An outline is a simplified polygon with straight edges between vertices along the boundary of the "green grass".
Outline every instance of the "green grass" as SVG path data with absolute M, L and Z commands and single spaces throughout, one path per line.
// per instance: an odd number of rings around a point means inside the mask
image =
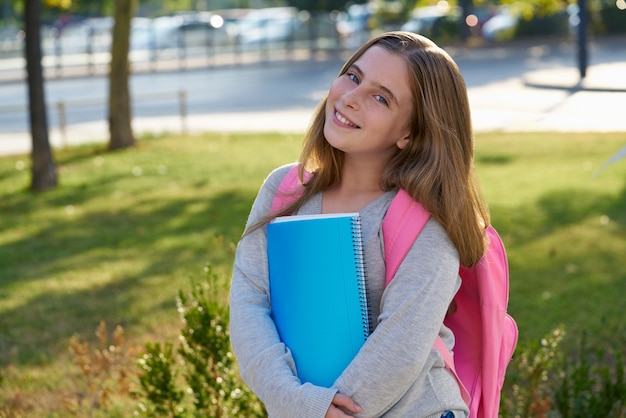
M 276 166 L 297 159 L 301 137 L 294 135 L 247 135 L 215 134 L 189 137 L 171 136 L 141 141 L 139 148 L 110 154 L 96 145 L 56 151 L 60 187 L 38 195 L 29 192 L 28 156 L 0 157 L 0 379 L 0 404 L 19 397 L 41 404 L 73 391 L 78 370 L 71 363 L 67 342 L 72 335 L 91 340 L 100 320 L 123 326 L 129 339 L 136 344 L 174 339 L 180 328 L 174 300 L 179 289 L 188 289 L 189 277 L 199 277 L 206 262 L 218 273 L 220 294 L 225 304 L 234 250 L 253 199 L 264 177 Z M 626 298 L 626 160 L 616 164 L 596 177 L 591 175 L 626 142 L 624 134 L 492 134 L 479 134 L 476 143 L 476 167 L 492 212 L 492 220 L 508 248 L 511 274 L 510 310 L 519 323 L 521 341 L 539 339 L 559 324 L 564 323 L 573 348 L 584 329 L 595 339 L 610 338 L 610 330 L 622 324 Z
M 583 331 L 590 331 L 598 342 L 603 338 L 610 339 L 613 326 L 622 324 L 626 300 L 623 296 L 626 291 L 626 162 L 622 161 L 594 176 L 606 160 L 626 143 L 624 134 L 550 134 L 492 134 L 479 136 L 477 143 L 477 167 L 491 210 L 493 223 L 500 232 L 509 252 L 511 281 L 509 309 L 518 319 L 521 339 L 538 339 L 560 323 L 565 324 L 567 332 L 577 339 Z

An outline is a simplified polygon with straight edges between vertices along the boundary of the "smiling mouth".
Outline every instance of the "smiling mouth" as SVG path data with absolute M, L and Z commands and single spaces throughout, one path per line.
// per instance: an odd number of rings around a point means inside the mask
M 335 117 L 338 121 L 344 125 L 354 128 L 359 128 L 359 126 L 355 124 L 348 119 L 343 116 L 339 111 L 335 110 Z

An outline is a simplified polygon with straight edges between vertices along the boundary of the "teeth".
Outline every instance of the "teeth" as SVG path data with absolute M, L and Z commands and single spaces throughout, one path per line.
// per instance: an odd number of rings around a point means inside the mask
M 337 114 L 335 114 L 338 120 L 344 124 L 355 127 L 357 126 L 352 123 L 352 122 L 345 118 L 338 112 L 335 113 Z

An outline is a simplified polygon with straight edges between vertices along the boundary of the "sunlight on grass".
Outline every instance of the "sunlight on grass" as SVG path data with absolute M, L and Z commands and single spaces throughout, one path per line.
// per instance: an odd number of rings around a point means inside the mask
M 557 134 L 553 133 L 539 134 L 505 134 L 489 133 L 478 136 L 476 143 L 476 162 L 486 195 L 491 205 L 516 206 L 539 199 L 551 191 L 560 191 L 570 189 L 596 191 L 610 190 L 617 193 L 624 187 L 623 178 L 616 174 L 621 167 L 615 166 L 610 172 L 606 172 L 597 177 L 592 176 L 619 146 L 624 140 L 622 135 L 582 134 Z

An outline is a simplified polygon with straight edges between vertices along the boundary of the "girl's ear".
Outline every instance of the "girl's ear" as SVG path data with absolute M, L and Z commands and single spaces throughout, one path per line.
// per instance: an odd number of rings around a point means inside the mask
M 408 133 L 407 135 L 398 141 L 397 140 L 396 145 L 399 149 L 403 149 L 408 145 L 410 138 L 409 134 Z

